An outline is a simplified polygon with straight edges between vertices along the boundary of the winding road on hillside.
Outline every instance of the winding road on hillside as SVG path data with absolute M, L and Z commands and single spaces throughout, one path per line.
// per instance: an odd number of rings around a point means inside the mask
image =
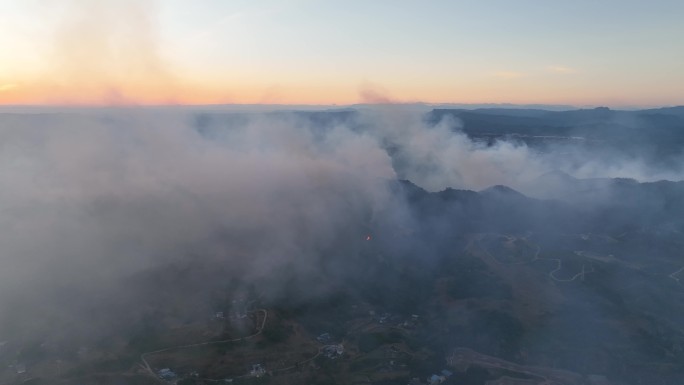
M 681 285 L 680 278 L 679 278 L 676 276 L 684 270 L 684 266 L 676 271 L 670 274 L 669 273 L 669 277 L 676 281 L 677 283 L 677 284 Z
M 547 274 L 550 278 L 557 282 L 572 282 L 579 278 L 584 279 L 585 274 L 595 272 L 592 264 L 590 263 L 590 269 L 588 272 L 585 268 L 585 264 L 582 264 L 582 271 L 567 279 L 555 277 L 555 273 L 562 270 L 562 260 L 557 258 L 540 258 L 539 256 L 541 249 L 539 245 L 535 245 L 537 249 L 536 250 L 533 258 L 527 261 L 511 262 L 502 262 L 490 253 L 487 248 L 483 246 L 480 240 L 475 241 L 480 249 L 492 260 L 497 264 L 509 266 L 514 265 L 524 265 L 543 260 L 554 261 L 557 263 L 557 267 L 548 273 Z M 684 269 L 683 267 L 680 271 Z

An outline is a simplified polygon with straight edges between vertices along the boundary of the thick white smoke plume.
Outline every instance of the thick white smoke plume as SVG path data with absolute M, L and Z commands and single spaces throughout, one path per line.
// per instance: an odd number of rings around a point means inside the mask
M 578 178 L 632 178 L 640 181 L 671 180 L 682 180 L 682 169 L 666 170 L 649 164 L 645 159 L 627 156 L 623 154 L 590 152 L 571 146 L 560 146 L 554 151 L 541 152 L 528 146 L 521 141 L 501 139 L 491 144 L 472 140 L 458 129 L 463 124 L 448 118 L 433 126 L 425 123 L 423 115 L 415 111 L 407 111 L 399 108 L 367 111 L 364 117 L 371 133 L 392 152 L 393 164 L 399 178 L 407 179 L 429 191 L 440 191 L 447 188 L 480 190 L 495 185 L 505 185 L 534 196 L 539 188 L 537 179 L 544 174 L 555 171 L 562 171 Z
M 353 124 L 340 123 L 323 129 L 293 113 L 240 115 L 241 124 L 225 124 L 222 113 L 205 131 L 197 126 L 194 114 L 185 110 L 96 110 L 66 113 L 1 114 L 0 145 L 0 206 L 2 210 L 0 240 L 0 305 L 59 286 L 77 287 L 93 291 L 117 288 L 121 278 L 166 262 L 194 255 L 220 261 L 242 276 L 263 277 L 287 269 L 295 274 L 315 274 L 321 250 L 360 238 L 360 232 L 381 213 L 397 221 L 408 220 L 400 197 L 392 196 L 387 181 L 405 178 L 426 189 L 436 191 L 449 187 L 479 189 L 500 183 L 534 194 L 537 176 L 560 168 L 580 176 L 658 176 L 640 161 L 609 161 L 598 155 L 579 164 L 572 156 L 557 160 L 518 143 L 502 142 L 489 146 L 471 141 L 463 134 L 452 130 L 449 121 L 432 127 L 423 123 L 421 113 L 395 108 L 363 112 Z

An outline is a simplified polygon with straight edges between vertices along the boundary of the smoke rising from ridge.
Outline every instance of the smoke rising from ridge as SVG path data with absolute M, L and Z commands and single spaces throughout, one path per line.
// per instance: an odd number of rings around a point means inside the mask
M 95 2 L 79 0 L 71 0 L 49 9 L 60 16 L 55 29 L 49 58 L 54 64 L 47 76 L 54 87 L 70 90 L 73 99 L 49 101 L 55 103 L 103 103 L 109 105 L 137 103 L 135 95 L 148 97 L 158 89 L 167 90 L 176 86 L 178 82 L 160 50 L 160 38 L 156 18 L 159 12 L 157 1 L 139 1 Z
M 562 171 L 579 178 L 632 178 L 640 181 L 671 180 L 682 180 L 682 168 L 667 169 L 649 163 L 646 159 L 635 156 L 630 156 L 613 151 L 595 152 L 559 145 L 543 153 L 514 138 L 496 140 L 492 144 L 473 140 L 461 131 L 463 123 L 447 116 L 435 125 L 426 124 L 424 117 L 419 113 L 398 107 L 393 109 L 380 109 L 366 112 L 364 125 L 392 155 L 393 165 L 399 178 L 409 180 L 430 191 L 438 191 L 448 188 L 480 190 L 495 185 L 505 185 L 533 195 L 538 187 L 536 179 L 543 174 L 555 171 Z
M 407 179 L 431 192 L 449 188 L 481 189 L 501 183 L 534 194 L 538 176 L 560 168 L 579 176 L 660 176 L 644 162 L 594 157 L 579 165 L 537 152 L 520 142 L 500 141 L 488 146 L 453 130 L 454 121 L 427 126 L 420 113 L 393 108 L 364 111 L 350 121 L 323 125 L 291 113 L 239 115 L 238 123 L 222 113 L 205 125 L 197 124 L 195 113 L 179 110 L 95 110 L 78 113 L 1 115 L 3 128 L 0 132 L 0 179 L 5 187 L 0 194 L 2 212 L 0 291 L 0 313 L 7 314 L 20 301 L 43 297 L 57 288 L 75 290 L 70 301 L 93 296 L 111 301 L 126 290 L 124 283 L 128 277 L 188 258 L 198 264 L 208 261 L 226 266 L 232 276 L 271 282 L 259 288 L 265 295 L 278 295 L 281 285 L 276 278 L 288 273 L 292 278 L 318 276 L 324 269 L 345 270 L 343 263 L 325 257 L 332 253 L 353 254 L 364 241 L 370 228 L 384 224 L 411 229 L 413 223 L 404 197 L 391 190 L 388 180 Z M 315 297 L 334 289 L 334 283 L 323 282 L 302 292 Z M 39 300 L 45 310 L 60 305 Z

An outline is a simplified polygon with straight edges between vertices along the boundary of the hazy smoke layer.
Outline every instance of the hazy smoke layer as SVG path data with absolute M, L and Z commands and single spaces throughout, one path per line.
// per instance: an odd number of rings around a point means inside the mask
M 454 122 L 446 122 L 433 127 L 425 126 L 419 113 L 394 109 L 366 111 L 349 123 L 332 124 L 323 128 L 294 114 L 255 114 L 244 117 L 240 124 L 229 124 L 219 119 L 200 130 L 191 112 L 160 110 L 104 110 L 59 114 L 5 114 L 1 116 L 0 145 L 0 206 L 2 210 L 0 240 L 0 312 L 6 314 L 16 301 L 63 287 L 81 288 L 90 292 L 118 290 L 122 278 L 157 265 L 192 255 L 219 261 L 237 274 L 249 277 L 264 277 L 286 270 L 295 275 L 317 273 L 319 254 L 333 246 L 359 240 L 367 225 L 378 220 L 380 212 L 386 221 L 407 221 L 400 197 L 392 196 L 386 181 L 404 177 L 431 191 L 448 187 L 481 189 L 498 183 L 533 192 L 538 175 L 560 168 L 580 176 L 658 176 L 637 160 L 605 159 L 600 154 L 579 164 L 573 154 L 558 161 L 518 143 L 500 142 L 492 146 L 476 143 L 449 128 Z
M 0 140 L 2 144 L 0 177 L 5 187 L 1 193 L 2 217 L 2 294 L 8 287 L 40 284 L 39 276 L 62 282 L 82 281 L 107 282 L 111 277 L 147 266 L 160 258 L 173 258 L 192 249 L 228 256 L 246 254 L 239 262 L 252 264 L 255 271 L 277 269 L 280 263 L 303 257 L 318 246 L 325 244 L 349 222 L 362 220 L 385 201 L 382 179 L 393 178 L 389 158 L 370 137 L 336 130 L 321 141 L 315 142 L 308 131 L 257 118 L 246 126 L 219 139 L 207 139 L 177 115 L 117 114 L 105 116 L 57 116 L 5 117 Z M 234 237 L 237 241 L 223 249 L 213 242 L 222 236 Z
M 665 170 L 637 157 L 631 157 L 615 152 L 592 152 L 568 145 L 558 145 L 555 150 L 542 152 L 529 147 L 523 142 L 512 140 L 499 140 L 491 144 L 474 141 L 458 130 L 462 123 L 448 119 L 433 126 L 427 126 L 420 113 L 395 108 L 367 112 L 364 118 L 372 133 L 392 154 L 394 168 L 400 178 L 409 180 L 430 191 L 439 191 L 449 187 L 479 190 L 498 184 L 510 186 L 533 196 L 539 187 L 537 180 L 541 175 L 554 171 L 562 171 L 578 178 L 632 178 L 640 181 L 671 180 L 682 180 L 682 169 Z

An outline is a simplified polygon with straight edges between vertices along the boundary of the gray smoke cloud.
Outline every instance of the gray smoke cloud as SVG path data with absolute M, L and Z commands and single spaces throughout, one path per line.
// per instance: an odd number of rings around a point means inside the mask
M 325 244 L 346 222 L 380 206 L 385 199 L 379 181 L 394 177 L 387 155 L 367 136 L 335 131 L 322 142 L 315 143 L 307 131 L 259 118 L 219 139 L 209 140 L 184 122 L 183 116 L 159 116 L 141 113 L 124 116 L 33 116 L 5 122 L 2 134 L 2 179 L 5 186 L 2 195 L 3 220 L 2 287 L 35 281 L 44 275 L 64 281 L 84 280 L 97 282 L 147 266 L 158 258 L 172 258 L 180 252 L 193 247 L 208 248 L 203 242 L 221 233 L 254 237 L 254 241 L 240 249 L 212 251 L 216 253 L 249 253 L 256 270 L 275 269 L 284 260 L 304 254 L 318 243 Z M 268 263 L 260 261 L 259 255 L 268 255 Z
M 407 179 L 429 191 L 439 191 L 449 188 L 481 190 L 494 185 L 505 185 L 534 196 L 538 195 L 540 186 L 538 179 L 541 175 L 555 171 L 561 171 L 578 178 L 631 178 L 639 181 L 682 180 L 682 167 L 665 168 L 652 164 L 645 158 L 607 150 L 600 152 L 584 150 L 572 145 L 557 145 L 543 152 L 530 147 L 523 142 L 514 138 L 496 140 L 493 144 L 472 140 L 462 131 L 463 125 L 460 121 L 447 117 L 435 125 L 427 125 L 420 111 L 397 107 L 366 111 L 364 124 L 378 140 L 391 150 L 394 168 L 400 178 Z
M 384 222 L 409 228 L 412 222 L 403 197 L 393 193 L 386 182 L 405 178 L 430 191 L 447 188 L 480 189 L 501 183 L 534 194 L 538 176 L 560 168 L 580 177 L 605 176 L 662 177 L 640 159 L 594 157 L 576 161 L 584 153 L 556 159 L 516 142 L 502 140 L 489 146 L 473 141 L 453 127 L 458 123 L 449 120 L 433 126 L 425 124 L 421 111 L 388 108 L 363 110 L 355 120 L 322 128 L 296 114 L 241 114 L 241 124 L 229 124 L 219 118 L 203 130 L 196 124 L 194 111 L 162 109 L 96 110 L 1 115 L 0 146 L 0 208 L 3 214 L 0 220 L 0 314 L 11 315 L 22 301 L 30 305 L 29 313 L 57 312 L 70 321 L 89 317 L 64 308 L 50 296 L 67 291 L 65 303 L 84 301 L 125 301 L 139 294 L 127 292 L 128 278 L 179 261 L 222 265 L 227 270 L 226 281 L 236 277 L 270 283 L 259 288 L 266 295 L 280 292 L 279 276 L 318 276 L 324 268 L 344 269 L 343 261 L 326 268 L 325 255 L 339 249 L 351 254 L 370 228 Z M 308 287 L 307 295 L 317 296 L 335 288 L 322 281 L 316 287 Z

